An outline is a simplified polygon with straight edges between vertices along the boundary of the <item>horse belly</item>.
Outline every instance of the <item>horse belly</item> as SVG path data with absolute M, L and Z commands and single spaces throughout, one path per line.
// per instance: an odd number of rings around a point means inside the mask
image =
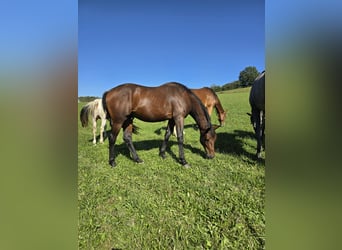
M 158 122 L 170 119 L 172 118 L 172 113 L 166 111 L 159 108 L 154 108 L 156 107 L 147 108 L 143 107 L 135 110 L 132 112 L 133 116 L 143 121 L 148 122 Z

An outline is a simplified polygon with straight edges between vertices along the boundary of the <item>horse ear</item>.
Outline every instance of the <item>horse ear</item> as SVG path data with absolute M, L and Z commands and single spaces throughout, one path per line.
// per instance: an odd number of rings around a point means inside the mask
M 245 113 L 250 116 L 251 116 L 251 113 Z

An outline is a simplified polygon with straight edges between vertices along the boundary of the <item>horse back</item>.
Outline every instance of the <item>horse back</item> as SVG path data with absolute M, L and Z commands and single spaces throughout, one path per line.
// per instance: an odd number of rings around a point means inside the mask
M 265 110 L 265 72 L 264 72 L 256 78 L 253 84 L 250 92 L 249 101 L 252 108 L 256 108 L 260 110 Z
M 211 89 L 207 87 L 202 87 L 204 88 L 196 89 L 191 89 L 192 92 L 201 100 L 205 107 L 211 106 L 215 105 L 216 101 L 216 97 L 213 93 L 212 89 Z
M 127 83 L 118 86 L 106 92 L 105 98 L 106 105 L 111 117 L 116 117 L 116 119 L 125 119 L 129 116 L 133 116 L 145 121 L 151 122 L 160 121 L 173 118 L 173 117 L 185 114 L 179 114 L 182 112 L 190 112 L 187 107 L 191 105 L 190 99 L 186 97 L 186 91 L 176 83 L 170 83 L 162 85 L 158 87 L 148 87 L 131 83 Z

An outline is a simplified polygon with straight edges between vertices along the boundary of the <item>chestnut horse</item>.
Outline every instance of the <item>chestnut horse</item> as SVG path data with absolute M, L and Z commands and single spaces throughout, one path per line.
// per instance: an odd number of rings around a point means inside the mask
M 216 135 L 215 131 L 216 127 L 212 126 L 208 112 L 196 95 L 183 85 L 175 82 L 170 82 L 157 87 L 148 87 L 130 83 L 120 85 L 111 89 L 103 94 L 103 105 L 104 109 L 107 113 L 111 126 L 111 132 L 109 135 L 109 164 L 113 167 L 116 165 L 115 160 L 114 146 L 120 129 L 123 128 L 123 138 L 135 162 L 143 162 L 139 157 L 133 145 L 132 140 L 133 120 L 135 117 L 146 122 L 158 122 L 168 120 L 165 136 L 159 151 L 159 155 L 164 159 L 167 144 L 175 125 L 178 134 L 179 158 L 181 164 L 186 167 L 189 166 L 184 157 L 183 138 L 184 119 L 189 113 L 196 122 L 200 131 L 200 141 L 206 153 L 206 157 L 210 159 L 214 157 L 215 153 L 214 145 L 216 140 Z
M 220 125 L 220 126 L 224 126 L 226 117 L 226 113 L 222 106 L 220 101 L 218 97 L 214 91 L 211 88 L 205 87 L 198 89 L 191 89 L 191 90 L 202 102 L 207 109 L 208 111 L 209 116 L 211 116 L 214 107 L 215 107 Z
M 257 141 L 257 158 L 260 159 L 261 157 L 262 144 L 264 143 L 265 118 L 265 70 L 259 75 L 258 75 L 253 84 L 250 92 L 249 101 L 251 108 L 252 115 L 250 114 L 251 123 L 255 132 L 256 137 Z
M 102 100 L 100 99 L 96 99 L 88 103 L 81 109 L 80 114 L 80 118 L 82 125 L 82 127 L 87 127 L 88 123 L 88 116 L 90 115 L 92 119 L 93 131 L 93 144 L 96 144 L 96 140 L 97 120 L 101 118 L 100 135 L 100 143 L 103 143 L 103 135 L 106 123 L 106 114 L 104 110 L 103 111 Z

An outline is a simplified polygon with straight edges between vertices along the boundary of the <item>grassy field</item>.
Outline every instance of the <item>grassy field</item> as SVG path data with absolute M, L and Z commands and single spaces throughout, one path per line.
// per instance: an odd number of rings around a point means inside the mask
M 199 140 L 199 132 L 190 125 L 195 123 L 190 116 L 186 118 L 185 141 L 185 158 L 192 167 L 187 169 L 178 164 L 178 149 L 176 137 L 171 136 L 166 159 L 160 158 L 158 154 L 165 130 L 166 122 L 154 123 L 146 123 L 135 119 L 135 124 L 140 127 L 140 135 L 133 135 L 133 142 L 141 159 L 145 161 L 140 165 L 132 161 L 127 148 L 122 139 L 122 130 L 116 144 L 116 168 L 111 168 L 108 163 L 108 139 L 104 144 L 92 145 L 92 127 L 82 128 L 79 121 L 78 142 L 78 197 L 79 219 L 79 249 L 265 249 L 265 161 L 255 161 L 256 144 L 249 119 L 245 112 L 250 112 L 248 101 L 249 88 L 237 90 L 218 94 L 221 102 L 228 113 L 225 127 L 217 128 L 216 157 L 211 160 L 203 159 L 204 152 Z M 212 123 L 218 124 L 215 112 L 213 112 Z M 79 110 L 85 103 L 79 103 Z

